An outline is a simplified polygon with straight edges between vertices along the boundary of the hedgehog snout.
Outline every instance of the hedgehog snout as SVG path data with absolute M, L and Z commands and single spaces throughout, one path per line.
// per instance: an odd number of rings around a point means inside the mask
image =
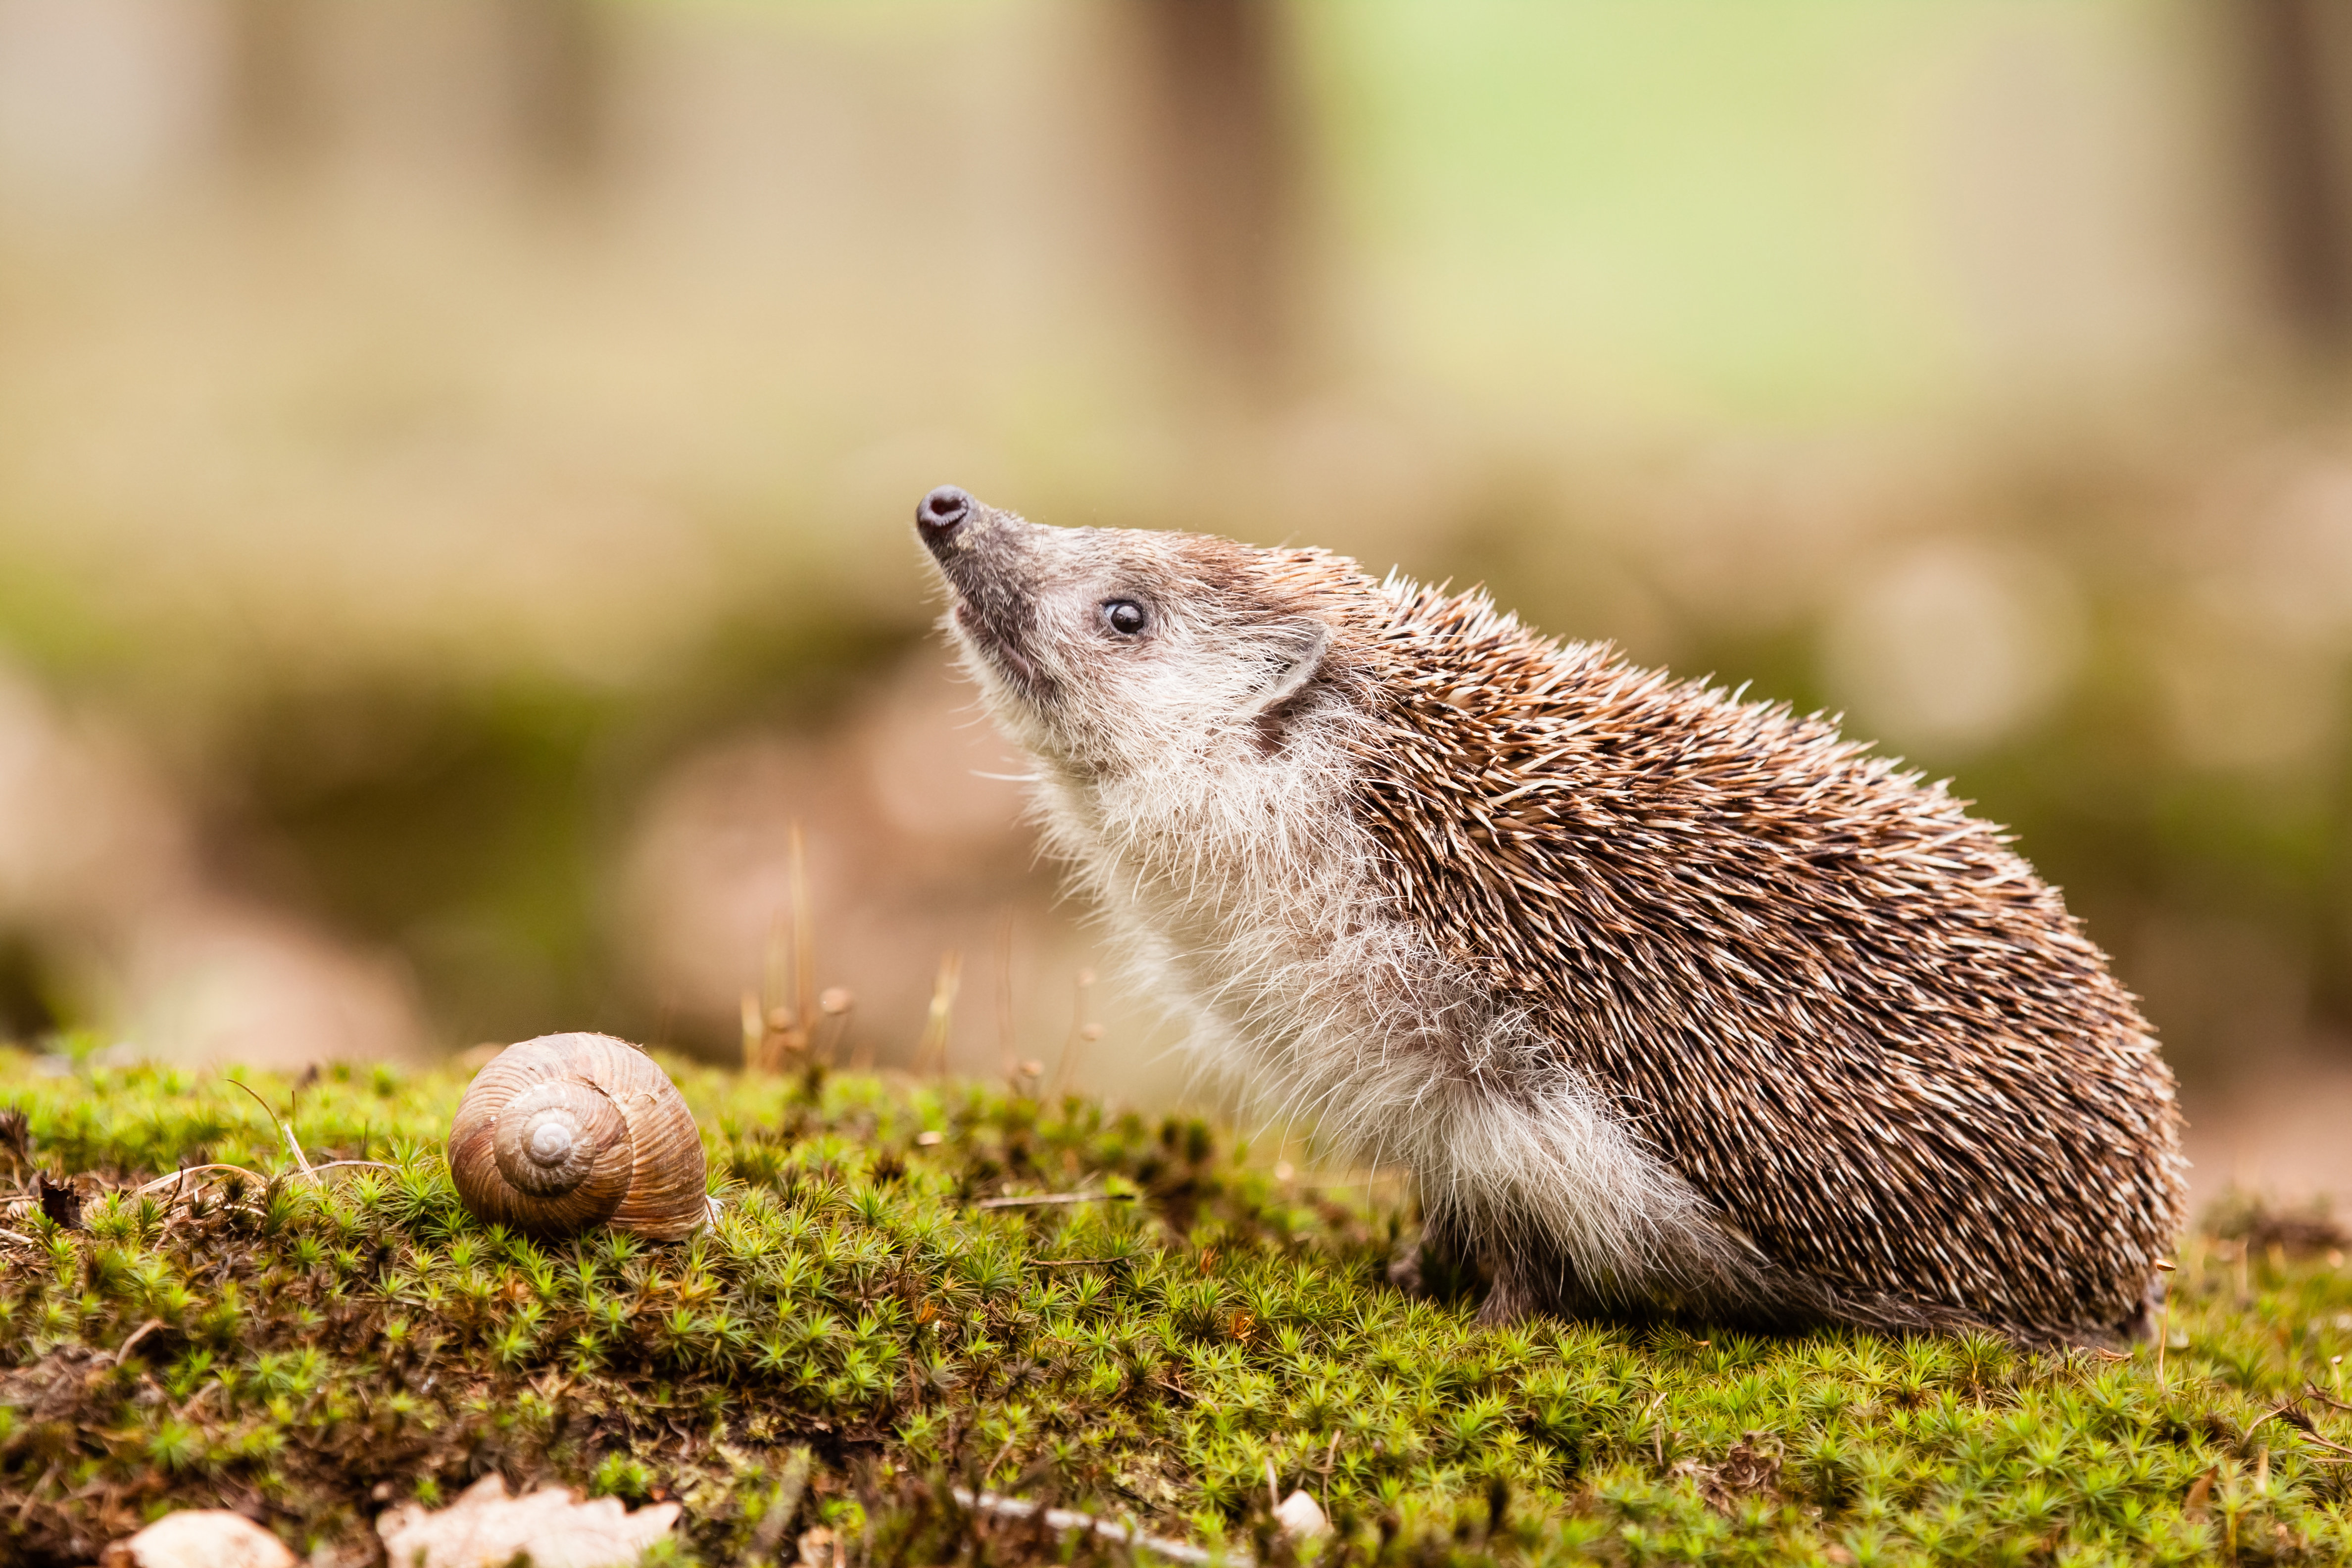
M 976 598 L 986 601 L 992 619 L 1002 619 L 1003 601 L 1025 596 L 1030 590 L 1023 539 L 1032 531 L 1023 521 L 988 507 L 957 486 L 940 486 L 925 495 L 915 510 L 916 531 L 957 597 L 968 603 Z
M 916 509 L 916 528 L 953 594 L 953 619 L 966 638 L 1033 701 L 1045 696 L 1052 685 L 1039 667 L 1030 645 L 1037 631 L 1032 539 L 1041 531 L 1016 517 L 987 507 L 957 486 L 941 486 L 928 493 Z
M 956 486 L 940 486 L 926 495 L 917 508 L 916 521 L 919 532 L 927 543 L 937 545 L 958 529 L 972 512 L 974 504 L 971 496 Z

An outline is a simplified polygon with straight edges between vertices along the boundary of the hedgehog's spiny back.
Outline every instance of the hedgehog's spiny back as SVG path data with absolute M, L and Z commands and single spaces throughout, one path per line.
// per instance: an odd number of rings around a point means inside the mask
M 2182 1184 L 2169 1081 L 2135 1006 L 2051 889 L 1960 802 L 1843 739 L 1829 725 L 1626 665 L 1601 648 L 1542 642 L 1477 596 L 1449 597 L 1392 581 L 1365 652 L 1381 707 L 1364 746 L 1361 817 L 1391 858 L 1402 908 L 1455 960 L 1540 1017 L 1570 1064 L 1624 1097 L 1643 1131 L 1689 1180 L 1772 1256 L 1853 1291 L 1921 1295 L 2000 1321 L 2064 1329 L 2128 1318 L 2179 1219 Z

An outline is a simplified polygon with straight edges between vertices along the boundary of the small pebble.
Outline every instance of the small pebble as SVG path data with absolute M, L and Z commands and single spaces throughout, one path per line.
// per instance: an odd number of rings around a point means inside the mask
M 1323 1535 L 1328 1529 L 1328 1522 L 1323 1510 L 1310 1494 L 1302 1489 L 1293 1491 L 1275 1510 L 1275 1517 L 1286 1536 L 1301 1539 Z

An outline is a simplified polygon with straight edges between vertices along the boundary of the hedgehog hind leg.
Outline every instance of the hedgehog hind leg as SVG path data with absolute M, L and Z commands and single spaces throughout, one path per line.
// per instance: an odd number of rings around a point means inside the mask
M 2137 1344 L 2154 1344 L 2162 1322 L 2162 1311 L 2169 1292 L 2169 1282 L 2165 1271 L 2151 1272 L 2146 1284 L 2125 1314 L 2109 1331 L 2119 1343 L 2110 1348 L 2126 1350 Z

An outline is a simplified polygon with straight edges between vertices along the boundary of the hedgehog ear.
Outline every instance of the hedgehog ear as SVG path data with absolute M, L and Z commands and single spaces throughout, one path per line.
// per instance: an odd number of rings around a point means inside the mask
M 1302 617 L 1284 624 L 1276 646 L 1282 660 L 1274 677 L 1244 703 L 1238 716 L 1244 720 L 1259 718 L 1275 711 L 1297 694 L 1316 677 L 1330 645 L 1330 629 L 1318 620 Z

